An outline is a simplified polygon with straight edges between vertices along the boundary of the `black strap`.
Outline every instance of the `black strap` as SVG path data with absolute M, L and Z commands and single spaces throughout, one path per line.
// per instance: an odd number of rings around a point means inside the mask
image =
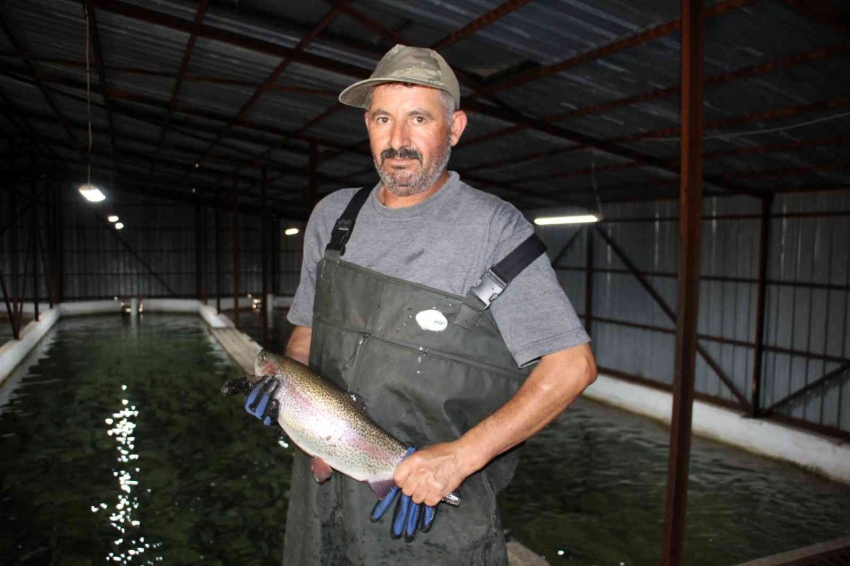
M 484 312 L 515 277 L 546 251 L 545 245 L 536 234 L 532 234 L 521 244 L 511 252 L 503 259 L 484 273 L 477 284 L 469 290 L 456 319 L 455 323 L 467 328 L 477 327 Z
M 342 214 L 336 222 L 331 235 L 331 239 L 326 248 L 326 252 L 336 256 L 337 258 L 345 253 L 345 245 L 350 237 L 360 210 L 371 192 L 371 187 L 363 187 L 355 193 L 351 200 Z

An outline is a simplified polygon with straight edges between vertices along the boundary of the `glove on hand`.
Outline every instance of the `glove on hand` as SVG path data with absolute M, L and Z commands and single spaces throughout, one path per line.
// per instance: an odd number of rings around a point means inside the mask
M 246 400 L 245 408 L 248 413 L 262 421 L 264 425 L 269 426 L 273 424 L 277 424 L 279 411 L 279 402 L 273 398 L 276 391 L 280 385 L 280 381 L 274 376 L 267 376 L 252 389 Z
M 413 541 L 417 528 L 425 534 L 432 528 L 436 515 L 436 507 L 413 503 L 410 497 L 401 492 L 398 486 L 394 486 L 386 496 L 375 505 L 370 517 L 373 522 L 377 522 L 386 513 L 396 496 L 400 493 L 393 515 L 391 530 L 392 538 L 397 539 L 404 535 L 407 542 Z M 405 458 L 416 451 L 412 447 L 406 452 Z

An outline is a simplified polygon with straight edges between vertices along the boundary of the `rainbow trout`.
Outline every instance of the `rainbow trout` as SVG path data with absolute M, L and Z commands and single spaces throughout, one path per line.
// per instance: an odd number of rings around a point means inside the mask
M 313 458 L 312 467 L 315 479 L 321 483 L 330 477 L 332 470 L 336 470 L 359 481 L 366 482 L 380 500 L 394 487 L 393 474 L 409 447 L 384 431 L 369 419 L 361 402 L 337 388 L 298 361 L 262 350 L 255 357 L 255 375 L 229 381 L 222 386 L 222 394 L 245 392 L 267 376 L 273 376 L 280 382 L 272 398 L 279 403 L 278 424 L 292 441 Z M 460 499 L 452 493 L 442 500 L 452 505 L 459 505 Z

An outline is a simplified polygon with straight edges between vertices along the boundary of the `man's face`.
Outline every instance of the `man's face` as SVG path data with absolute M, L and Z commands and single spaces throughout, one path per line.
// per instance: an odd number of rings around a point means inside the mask
M 373 92 L 370 107 L 365 116 L 375 166 L 385 188 L 398 196 L 410 196 L 430 189 L 446 168 L 452 147 L 458 140 L 463 127 L 456 123 L 461 112 L 455 112 L 451 123 L 446 122 L 446 111 L 437 89 L 394 83 L 377 86 Z M 465 126 L 465 115 L 462 121 Z

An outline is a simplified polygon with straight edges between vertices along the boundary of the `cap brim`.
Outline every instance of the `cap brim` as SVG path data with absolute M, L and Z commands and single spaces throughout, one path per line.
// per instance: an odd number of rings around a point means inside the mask
M 371 78 L 356 83 L 348 87 L 341 92 L 339 96 L 339 101 L 343 104 L 368 110 L 366 101 L 370 91 L 381 84 L 401 82 L 411 84 L 415 84 L 439 90 L 445 90 L 423 81 L 412 79 L 407 79 L 401 80 L 397 79 L 377 78 L 371 79 Z

